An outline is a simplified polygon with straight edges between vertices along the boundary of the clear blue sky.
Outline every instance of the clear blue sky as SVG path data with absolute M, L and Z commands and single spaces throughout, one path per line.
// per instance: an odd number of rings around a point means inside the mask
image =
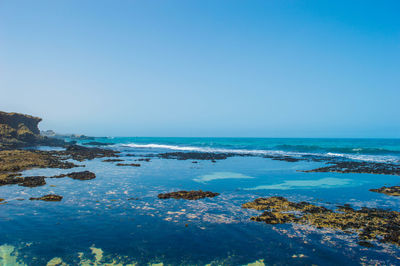
M 246 1 L 200 0 L 85 1 L 77 0 L 39 1 L 0 0 L 0 110 L 28 113 L 45 118 L 40 127 L 66 133 L 82 133 L 90 135 L 139 136 L 230 136 L 281 137 L 400 137 L 400 1 Z

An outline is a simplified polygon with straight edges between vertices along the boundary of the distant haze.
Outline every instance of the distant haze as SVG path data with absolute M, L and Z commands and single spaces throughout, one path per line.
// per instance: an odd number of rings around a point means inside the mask
M 41 129 L 51 129 L 63 133 L 77 133 L 99 136 L 182 136 L 304 137 L 400 137 L 400 1 L 226 1 L 222 0 L 184 1 L 81 1 L 77 0 L 37 1 L 2 0 L 0 4 L 0 110 L 26 113 L 42 117 Z

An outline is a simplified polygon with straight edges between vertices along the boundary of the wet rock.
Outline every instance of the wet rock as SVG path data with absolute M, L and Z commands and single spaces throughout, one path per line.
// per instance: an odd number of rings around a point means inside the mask
M 218 153 L 198 152 L 170 152 L 168 153 L 164 153 L 158 154 L 158 157 L 165 159 L 189 160 L 223 160 L 228 158 L 229 157 L 238 156 L 242 156 L 241 155 L 230 153 Z
M 96 178 L 96 176 L 93 172 L 87 171 L 84 171 L 80 172 L 75 172 L 66 174 L 66 176 L 72 178 L 72 179 L 81 180 L 90 180 Z
M 136 161 L 141 161 L 150 162 L 151 159 L 149 158 L 140 158 L 135 160 Z
M 2 198 L 1 199 L 0 197 L 0 202 L 2 202 L 6 200 Z
M 65 161 L 50 152 L 44 151 L 16 150 L 5 150 L 0 152 L 0 185 L 18 184 L 24 182 L 24 178 L 20 176 L 22 171 L 34 168 L 57 168 L 66 169 L 75 167 L 79 166 L 69 162 Z
M 99 146 L 105 146 L 112 145 L 115 143 L 107 143 L 101 142 L 91 141 L 93 142 L 81 143 L 84 145 Z
M 91 160 L 96 158 L 111 157 L 118 157 L 118 151 L 108 150 L 110 149 L 93 148 L 85 147 L 77 145 L 69 145 L 66 149 L 65 151 L 61 151 L 57 154 L 67 156 L 73 159 L 78 161 Z
M 58 195 L 53 194 L 49 194 L 47 195 L 43 195 L 45 196 L 34 198 L 36 197 L 32 197 L 28 200 L 34 200 L 51 201 L 61 201 L 63 197 Z
M 267 158 L 269 158 L 273 160 L 283 161 L 290 162 L 297 162 L 303 160 L 305 160 L 300 158 L 289 156 L 277 156 L 265 155 L 262 157 Z
M 31 187 L 35 187 L 42 186 L 46 184 L 45 177 L 43 176 L 31 176 L 27 177 L 24 177 L 22 182 L 18 184 L 20 185 L 18 186 Z
M 204 191 L 200 190 L 198 191 L 181 191 L 166 193 L 162 193 L 158 195 L 158 198 L 161 199 L 167 199 L 172 198 L 177 199 L 196 200 L 204 198 L 209 197 L 211 198 L 219 195 L 219 193 L 209 192 L 211 191 Z
M 327 172 L 350 173 L 365 173 L 373 174 L 396 175 L 400 175 L 400 165 L 388 163 L 363 162 L 351 161 L 343 161 L 341 162 L 336 162 L 332 165 L 311 170 L 307 170 L 303 172 Z
M 370 189 L 369 191 L 381 193 L 391 196 L 400 196 L 400 186 L 395 186 L 389 187 L 383 186 L 383 187 L 376 189 Z
M 318 206 L 305 202 L 292 202 L 282 197 L 271 197 L 267 198 L 259 198 L 251 202 L 245 203 L 241 207 L 264 211 L 260 216 L 251 217 L 251 220 L 263 222 L 270 224 L 293 223 L 311 225 L 317 228 L 330 228 L 336 230 L 340 230 L 344 231 L 353 230 L 359 234 L 360 241 L 365 241 L 378 240 L 384 242 L 392 243 L 400 245 L 400 213 L 395 211 L 391 211 L 373 208 L 364 207 L 359 210 L 355 210 L 348 205 L 341 206 L 336 210 L 331 210 L 324 207 Z
M 139 167 L 142 165 L 135 163 L 131 163 L 127 164 L 121 163 L 115 164 L 118 166 L 130 166 Z
M 107 159 L 102 161 L 103 162 L 120 162 L 125 160 L 119 159 Z

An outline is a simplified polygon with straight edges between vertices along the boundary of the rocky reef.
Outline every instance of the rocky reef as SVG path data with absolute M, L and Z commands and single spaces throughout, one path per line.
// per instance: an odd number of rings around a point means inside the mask
M 24 184 L 28 187 L 34 181 L 21 177 L 21 172 L 28 169 L 35 168 L 57 168 L 66 169 L 75 167 L 79 166 L 67 161 L 62 160 L 58 157 L 54 155 L 49 152 L 43 151 L 15 150 L 7 150 L 3 151 L 0 151 L 0 185 L 13 184 Z
M 357 232 L 361 243 L 365 246 L 372 243 L 366 242 L 373 240 L 400 245 L 400 213 L 395 211 L 391 211 L 373 208 L 368 208 L 364 207 L 359 210 L 355 210 L 348 205 L 338 206 L 338 210 L 332 210 L 305 202 L 292 202 L 282 197 L 271 197 L 267 198 L 260 198 L 242 205 L 243 208 L 259 210 L 265 211 L 260 216 L 251 217 L 252 220 L 269 224 L 274 224 L 293 223 L 311 225 L 320 228 L 330 228 L 336 230 L 341 230 L 347 232 Z
M 376 189 L 371 189 L 369 190 L 373 192 L 382 193 L 391 196 L 400 196 L 400 186 L 395 186 L 389 187 L 383 186 L 383 187 Z
M 396 175 L 400 175 L 400 165 L 388 163 L 363 162 L 351 161 L 341 161 L 339 162 L 334 162 L 333 165 L 305 171 L 303 172 L 327 172 L 350 173 L 365 173 L 373 174 Z
M 158 195 L 158 198 L 161 199 L 167 199 L 172 198 L 177 199 L 196 200 L 204 198 L 209 197 L 211 198 L 219 195 L 219 193 L 216 193 L 208 191 L 204 191 L 200 190 L 199 191 L 195 191 L 191 190 L 193 191 L 181 191 L 166 193 L 162 193 Z
M 63 197 L 58 195 L 53 194 L 49 194 L 47 195 L 46 195 L 39 197 L 36 198 L 34 197 L 29 198 L 29 200 L 34 200 L 51 201 L 61 201 Z
M 93 147 L 94 148 L 85 147 L 77 145 L 68 145 L 65 151 L 61 151 L 55 152 L 54 153 L 60 156 L 65 156 L 78 161 L 91 160 L 96 158 L 111 157 L 118 157 L 118 151 L 114 151 L 109 149 L 105 149 Z
M 76 180 L 91 180 L 96 178 L 96 176 L 93 172 L 87 171 L 82 171 L 80 172 L 74 172 L 66 174 L 63 174 L 55 176 L 49 177 L 52 178 L 58 178 L 69 177 Z

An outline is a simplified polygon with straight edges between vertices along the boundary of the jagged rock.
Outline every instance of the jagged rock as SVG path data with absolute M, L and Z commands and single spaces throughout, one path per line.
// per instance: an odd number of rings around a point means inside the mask
M 197 191 L 181 191 L 166 193 L 162 193 L 158 195 L 158 198 L 161 199 L 168 199 L 170 198 L 179 199 L 196 200 L 208 197 L 214 197 L 219 195 L 219 193 L 209 192 L 211 191 L 204 191 L 201 190 Z
M 58 195 L 53 194 L 49 194 L 47 195 L 43 195 L 45 196 L 34 198 L 36 197 L 31 197 L 30 200 L 34 200 L 51 201 L 61 201 L 63 197 Z
M 0 150 L 5 149 L 12 149 L 39 145 L 56 146 L 61 146 L 65 145 L 65 141 L 59 139 L 55 139 L 41 136 L 38 127 L 39 122 L 43 119 L 40 118 L 18 113 L 9 113 L 0 111 Z

